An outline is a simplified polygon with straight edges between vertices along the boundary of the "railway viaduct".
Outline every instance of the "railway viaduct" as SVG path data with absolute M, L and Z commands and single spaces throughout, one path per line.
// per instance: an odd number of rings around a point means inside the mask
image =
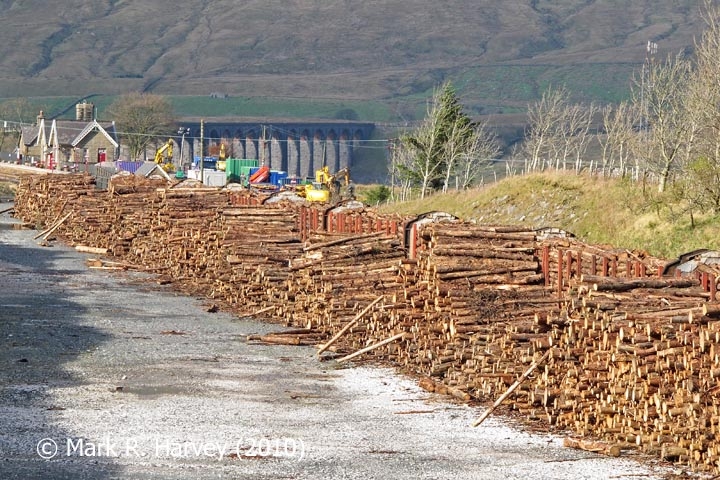
M 221 144 L 225 145 L 227 157 L 256 159 L 276 170 L 287 171 L 289 176 L 306 177 L 314 177 L 315 170 L 327 165 L 333 172 L 353 165 L 353 154 L 363 141 L 369 140 L 375 124 L 343 121 L 303 122 L 276 122 L 269 124 L 205 120 L 202 135 L 200 122 L 180 122 L 185 135 L 179 134 L 175 139 L 178 145 L 182 144 L 183 165 L 188 164 L 191 158 L 200 155 L 201 140 L 203 156 L 217 155 Z

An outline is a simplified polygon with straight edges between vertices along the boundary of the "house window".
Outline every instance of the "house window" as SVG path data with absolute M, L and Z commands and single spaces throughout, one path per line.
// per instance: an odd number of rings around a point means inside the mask
M 88 148 L 84 148 L 83 151 L 83 160 L 86 165 L 89 161 L 89 150 Z
M 98 163 L 103 162 L 104 162 L 107 160 L 106 155 L 106 149 L 104 148 L 98 148 L 98 154 L 97 159 Z

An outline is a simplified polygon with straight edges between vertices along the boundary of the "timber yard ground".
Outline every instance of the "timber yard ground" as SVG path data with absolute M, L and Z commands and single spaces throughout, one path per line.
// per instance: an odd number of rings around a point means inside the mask
M 57 243 L 39 247 L 33 230 L 16 229 L 17 222 L 6 213 L 0 218 L 0 479 L 99 479 L 132 478 L 169 479 L 226 478 L 285 479 L 422 479 L 582 479 L 665 478 L 680 473 L 637 457 L 611 458 L 562 447 L 562 438 L 527 431 L 512 422 L 493 416 L 477 429 L 469 426 L 481 411 L 420 390 L 412 380 L 397 375 L 387 368 L 339 368 L 331 362 L 318 362 L 311 347 L 271 346 L 247 342 L 247 335 L 275 331 L 280 327 L 222 313 L 209 313 L 202 299 L 184 296 L 156 283 L 146 274 L 89 269 L 84 261 L 89 257 Z M 12 205 L 0 203 L 0 211 Z

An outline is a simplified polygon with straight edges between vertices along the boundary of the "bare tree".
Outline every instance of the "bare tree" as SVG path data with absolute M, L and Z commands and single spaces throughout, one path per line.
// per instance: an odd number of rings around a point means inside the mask
M 34 110 L 29 101 L 25 98 L 16 98 L 4 102 L 0 104 L 0 150 L 3 151 L 14 149 L 17 145 L 19 138 L 20 127 L 24 124 L 28 124 L 33 121 L 38 112 Z
M 647 116 L 648 128 L 640 133 L 647 137 L 639 143 L 640 149 L 636 154 L 643 159 L 648 170 L 658 177 L 658 192 L 663 193 L 673 173 L 677 171 L 679 161 L 683 156 L 683 150 L 691 148 L 694 126 L 687 123 L 688 117 L 685 102 L 691 68 L 690 62 L 680 55 L 674 58 L 668 57 L 665 62 L 659 63 L 654 62 L 649 65 L 647 78 L 645 82 L 643 95 Z
M 686 178 L 682 197 L 687 204 L 699 210 L 710 209 L 716 212 L 720 211 L 720 113 L 717 107 L 720 103 L 720 66 L 717 61 L 720 56 L 720 9 L 714 6 L 710 0 L 704 0 L 704 16 L 706 27 L 699 42 L 696 42 L 695 53 L 696 64 L 687 85 L 684 105 L 686 109 L 685 123 L 692 136 L 691 148 L 685 148 L 682 163 Z
M 497 140 L 497 136 L 488 130 L 487 121 L 475 126 L 472 142 L 468 147 L 465 152 L 458 160 L 456 168 L 456 184 L 458 188 L 466 189 L 470 187 L 476 180 L 482 167 L 491 164 L 492 160 L 500 154 L 501 150 Z
M 574 104 L 567 107 L 565 116 L 566 121 L 564 131 L 563 139 L 566 145 L 565 149 L 573 155 L 576 173 L 579 173 L 582 169 L 584 159 L 590 142 L 594 136 L 590 134 L 593 118 L 597 111 L 597 107 L 593 104 L 586 106 L 578 104 Z
M 390 162 L 390 167 L 391 201 L 405 201 L 410 199 L 412 184 L 412 177 L 407 173 L 411 170 L 412 160 L 412 156 L 409 150 L 399 147 L 401 146 L 396 142 L 391 143 Z M 394 194 L 396 189 L 400 189 L 398 195 Z
M 632 156 L 633 146 L 637 136 L 634 127 L 638 122 L 638 110 L 633 104 L 622 102 L 618 105 L 609 105 L 602 109 L 602 122 L 604 133 L 598 136 L 602 151 L 601 161 L 602 165 L 601 169 L 604 176 L 608 176 L 617 170 L 623 178 L 627 173 Z
M 107 114 L 115 120 L 121 137 L 128 147 L 130 158 L 134 160 L 142 156 L 150 145 L 157 144 L 159 137 L 172 134 L 175 130 L 176 122 L 172 106 L 165 96 L 135 92 L 121 96 L 107 108 Z
M 527 132 L 521 153 L 525 157 L 526 165 L 526 171 L 532 171 L 541 168 L 546 161 L 551 161 L 558 158 L 558 153 L 562 143 L 559 139 L 560 126 L 563 122 L 568 97 L 568 93 L 564 88 L 556 89 L 549 88 L 543 94 L 540 100 L 531 106 L 528 111 L 529 128 Z

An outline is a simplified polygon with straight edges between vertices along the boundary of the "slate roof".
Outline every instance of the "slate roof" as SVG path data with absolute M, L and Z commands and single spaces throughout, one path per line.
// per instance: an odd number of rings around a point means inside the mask
M 36 124 L 31 126 L 21 126 L 21 136 L 23 140 L 24 145 L 29 146 L 33 145 L 33 143 L 37 140 L 39 132 L 39 128 Z
M 152 161 L 146 161 L 135 171 L 135 175 L 143 177 L 148 177 L 152 175 L 159 175 L 163 176 L 166 180 L 170 180 L 170 177 L 167 172 L 165 172 L 161 166 Z
M 71 120 L 55 120 L 54 123 L 57 134 L 58 145 L 63 146 L 76 146 L 85 136 L 96 130 L 100 130 L 117 148 L 118 144 L 114 122 L 99 122 L 95 120 L 89 122 L 85 121 Z

